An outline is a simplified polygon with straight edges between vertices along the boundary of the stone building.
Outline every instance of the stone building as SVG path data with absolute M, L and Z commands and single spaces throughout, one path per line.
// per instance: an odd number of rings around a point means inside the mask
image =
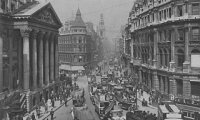
M 50 2 L 40 3 L 34 0 L 0 0 L 0 95 L 1 103 L 0 108 L 8 106 L 11 108 L 14 106 L 21 110 L 26 110 L 22 112 L 28 112 L 32 110 L 35 106 L 42 102 L 42 97 L 46 100 L 49 98 L 52 90 L 56 90 L 56 85 L 59 84 L 58 65 L 58 55 L 57 51 L 58 47 L 58 30 L 62 25 L 59 19 L 52 6 Z M 4 118 L 1 115 L 0 118 Z
M 84 65 L 91 61 L 91 44 L 92 40 L 91 35 L 88 34 L 87 27 L 82 18 L 81 15 L 80 9 L 78 9 L 76 15 L 75 20 L 74 20 L 67 22 L 65 27 L 64 25 L 60 32 L 59 41 L 59 62 L 62 64 L 68 64 L 63 66 L 69 66 L 67 67 L 61 67 L 61 69 L 64 69 L 70 71 L 76 71 L 76 72 L 85 70 L 84 67 Z
M 130 13 L 129 20 L 129 24 L 131 24 L 130 30 L 132 46 L 131 55 L 132 60 L 131 61 L 133 72 L 139 76 L 138 79 L 139 82 L 144 84 L 150 89 L 158 91 L 163 95 L 170 96 L 171 100 L 175 100 L 183 111 L 185 117 L 195 118 L 196 112 L 200 112 L 200 68 L 200 21 L 200 0 L 137 0 L 134 4 Z

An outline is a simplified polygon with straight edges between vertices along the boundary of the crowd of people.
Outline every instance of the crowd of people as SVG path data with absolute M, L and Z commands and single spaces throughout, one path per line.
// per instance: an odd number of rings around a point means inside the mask
M 32 112 L 34 113 L 30 114 L 29 115 L 27 118 L 27 120 L 35 120 L 40 118 L 42 114 L 44 114 L 49 112 L 50 115 L 52 120 L 53 120 L 54 112 L 53 108 L 55 108 L 55 101 L 60 101 L 60 104 L 63 104 L 64 101 L 66 107 L 67 105 L 68 97 L 70 96 L 71 88 L 70 86 L 62 86 L 58 89 L 60 90 L 56 93 L 52 91 L 50 95 L 49 94 L 49 98 L 50 99 L 46 100 L 43 98 L 42 97 L 42 101 L 40 105 L 38 105 L 35 107 L 36 113 Z M 42 113 L 41 107 L 44 107 L 44 111 L 45 109 L 44 113 Z

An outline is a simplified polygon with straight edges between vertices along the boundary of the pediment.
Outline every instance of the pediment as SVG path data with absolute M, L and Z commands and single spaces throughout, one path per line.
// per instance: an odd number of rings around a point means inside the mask
M 53 25 L 62 26 L 62 23 L 61 23 L 59 18 L 58 17 L 51 4 L 50 3 L 48 4 L 33 14 L 32 17 L 33 18 L 41 22 Z

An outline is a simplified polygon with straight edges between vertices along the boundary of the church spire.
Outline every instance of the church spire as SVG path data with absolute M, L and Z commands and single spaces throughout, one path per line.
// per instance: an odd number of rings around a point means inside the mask
M 81 13 L 79 7 L 76 14 L 76 16 L 81 16 Z

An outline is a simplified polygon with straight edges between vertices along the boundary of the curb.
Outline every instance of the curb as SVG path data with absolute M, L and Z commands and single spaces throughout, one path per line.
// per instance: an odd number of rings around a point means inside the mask
M 55 112 L 56 111 L 64 105 L 66 103 L 64 103 L 62 104 L 53 111 Z M 43 120 L 49 117 L 50 115 L 49 113 L 47 116 L 41 119 L 37 119 L 39 120 Z M 73 98 L 71 97 L 67 102 L 71 100 Z

